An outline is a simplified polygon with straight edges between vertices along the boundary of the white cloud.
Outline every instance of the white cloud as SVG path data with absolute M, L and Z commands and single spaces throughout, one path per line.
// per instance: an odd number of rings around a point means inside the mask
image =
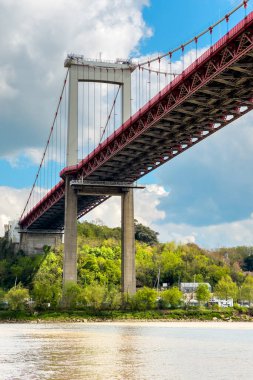
M 159 186 L 155 184 L 147 185 L 146 190 L 135 190 L 135 218 L 140 222 L 149 226 L 159 233 L 159 238 L 161 242 L 172 241 L 180 242 L 184 244 L 189 243 L 196 243 L 203 247 L 211 249 L 223 246 L 253 245 L 253 212 L 249 219 L 207 226 L 195 226 L 187 224 L 168 223 L 164 221 L 166 215 L 165 211 L 159 208 L 160 202 L 163 197 L 168 197 L 169 193 L 165 190 L 163 186 Z M 92 212 L 83 218 L 86 220 L 93 221 L 97 219 L 102 220 L 107 226 L 115 227 L 120 225 L 121 215 L 120 199 L 116 197 L 110 199 L 92 211 Z
M 168 194 L 164 188 L 155 184 L 150 184 L 152 185 L 147 185 L 145 189 L 141 190 L 141 189 L 134 191 L 134 208 L 135 218 L 141 223 L 152 227 L 152 223 L 159 220 L 163 220 L 165 216 L 165 212 L 158 209 L 160 203 L 160 199 Z M 86 220 L 92 221 L 98 219 L 103 221 L 103 223 L 111 227 L 120 226 L 121 220 L 121 210 L 120 197 L 113 197 L 101 205 L 96 208 L 83 218 Z
M 28 189 L 16 189 L 8 187 L 1 186 L 0 189 L 0 236 L 3 236 L 4 232 L 4 224 L 6 224 L 12 220 L 18 220 L 21 215 L 25 202 L 28 197 L 29 191 Z
M 164 211 L 157 209 L 161 198 L 167 196 L 168 194 L 164 188 L 155 184 L 145 186 L 147 187 L 142 190 L 135 190 L 135 217 L 139 222 L 152 227 L 152 223 L 164 219 L 165 215 Z M 0 236 L 3 235 L 3 226 L 11 220 L 19 219 L 29 194 L 30 189 L 16 189 L 2 186 L 0 189 Z M 102 220 L 104 224 L 113 227 L 120 226 L 121 216 L 121 210 L 120 197 L 113 197 L 95 209 L 83 218 L 83 219 L 91 221 L 98 220 Z M 38 194 L 42 189 L 37 189 Z M 44 195 L 45 191 L 46 190 L 42 190 Z
M 32 161 L 34 163 L 38 165 L 40 164 L 42 158 L 43 150 L 42 148 L 31 148 L 33 147 L 25 149 L 24 153 L 25 157 L 26 157 Z
M 8 65 L 3 65 L 5 66 L 0 66 L 0 99 L 10 99 L 16 97 L 16 96 L 18 92 L 15 88 L 14 85 L 14 76 L 15 76 L 13 68 Z
M 1 21 L 0 26 L 1 63 L 0 70 L 0 109 L 1 119 L 0 142 L 0 157 L 13 156 L 30 147 L 38 148 L 44 145 L 55 110 L 65 71 L 63 64 L 66 54 L 71 52 L 83 54 L 89 57 L 98 58 L 101 51 L 103 59 L 114 59 L 118 57 L 128 57 L 131 52 L 137 49 L 141 39 L 149 36 L 151 32 L 144 22 L 142 15 L 142 8 L 148 5 L 148 0 L 131 0 L 127 1 L 111 0 L 55 0 L 54 2 L 47 0 L 41 2 L 30 0 L 23 0 L 19 2 L 12 0 L 2 0 L 0 4 Z
M 3 158 L 14 168 L 16 168 L 22 165 L 22 160 L 25 159 L 31 164 L 39 165 L 41 161 L 44 149 L 42 148 L 35 148 L 29 147 L 31 148 L 27 148 L 22 151 L 18 151 L 13 154 L 7 155 Z
M 153 227 L 160 232 L 160 237 L 161 241 L 174 241 L 184 243 L 193 242 L 203 247 L 211 249 L 214 248 L 245 245 L 253 245 L 253 237 L 252 233 L 253 227 L 253 219 L 252 217 L 248 219 L 215 225 L 197 227 L 185 224 L 180 224 L 170 223 L 155 225 Z
M 167 197 L 170 194 L 161 186 L 153 184 L 147 186 L 145 190 L 135 190 L 135 218 L 140 222 L 150 227 L 159 233 L 159 239 L 164 242 L 169 241 L 174 241 L 182 243 L 195 243 L 203 247 L 211 249 L 223 246 L 253 245 L 253 212 L 249 219 L 214 225 L 197 227 L 187 224 L 166 223 L 164 220 L 166 215 L 165 211 L 159 209 L 160 202 L 163 197 Z M 0 237 L 4 232 L 4 224 L 6 224 L 11 220 L 19 219 L 29 193 L 29 189 L 20 189 L 20 190 L 1 186 L 0 191 Z M 120 226 L 121 212 L 120 197 L 113 197 L 96 208 L 82 219 L 91 221 L 98 220 L 102 220 L 104 224 L 113 227 Z

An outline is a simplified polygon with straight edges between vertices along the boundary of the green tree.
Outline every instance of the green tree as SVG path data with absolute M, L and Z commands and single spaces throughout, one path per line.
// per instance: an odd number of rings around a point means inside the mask
M 5 297 L 5 291 L 4 290 L 0 288 L 0 303 L 2 303 L 4 301 Z
M 205 303 L 208 301 L 209 301 L 211 294 L 210 292 L 207 284 L 199 284 L 196 291 L 196 297 L 200 304 Z
M 219 281 L 215 287 L 215 293 L 219 298 L 227 300 L 229 298 L 231 298 L 236 299 L 238 294 L 238 290 L 237 286 L 232 280 L 230 276 L 226 275 L 220 280 Z
M 61 299 L 62 295 L 62 253 L 57 251 L 57 254 L 53 252 L 49 252 L 45 257 L 39 269 L 34 278 L 33 283 L 33 289 L 32 293 L 37 305 L 40 307 L 44 307 L 48 304 L 54 307 L 58 305 Z
M 100 220 L 99 223 L 90 223 L 86 221 L 85 221 L 81 223 L 79 221 L 78 226 L 79 243 L 80 243 L 85 240 L 86 241 L 90 239 L 93 240 L 98 239 L 101 243 L 101 241 L 112 238 L 116 240 L 120 240 L 121 236 L 121 230 L 119 227 L 113 228 L 106 227 Z
M 166 244 L 164 244 L 162 248 L 161 257 L 161 277 L 164 283 L 165 282 L 169 283 L 172 285 L 178 283 L 180 277 L 184 266 L 180 251 L 176 249 L 174 250 L 171 249 L 170 245 Z
M 154 245 L 158 243 L 158 237 L 159 233 L 156 232 L 147 226 L 145 226 L 135 220 L 135 238 L 136 240 L 150 245 Z
M 138 290 L 135 295 L 131 297 L 132 301 L 133 308 L 137 310 L 148 310 L 153 309 L 156 307 L 157 303 L 157 292 L 153 289 L 147 287 L 143 287 L 143 288 Z
M 139 242 L 136 242 L 136 279 L 138 287 L 148 286 L 149 287 L 153 287 L 160 265 L 160 261 L 156 251 L 156 247 L 152 247 L 144 245 Z
M 253 271 L 253 254 L 250 255 L 245 258 L 244 257 L 243 268 L 245 271 Z
M 0 259 L 0 285 L 1 287 L 5 287 L 6 283 L 6 279 L 8 275 L 9 268 L 7 267 L 9 267 L 8 263 L 6 259 L 2 259 L 1 261 Z
M 94 284 L 87 285 L 82 291 L 79 298 L 82 305 L 95 310 L 99 310 L 103 309 L 104 303 L 106 302 L 107 292 L 107 288 L 97 283 L 92 283 Z
M 174 288 L 171 288 L 162 292 L 161 295 L 161 299 L 163 304 L 170 307 L 175 308 L 179 306 L 183 297 L 183 293 L 176 287 L 172 287 Z
M 241 288 L 241 299 L 250 302 L 248 303 L 252 303 L 253 301 L 253 277 L 249 276 L 247 276 Z
M 228 266 L 223 266 L 225 265 L 220 263 L 220 265 L 216 264 L 212 264 L 207 268 L 207 272 L 206 281 L 208 281 L 211 285 L 213 287 L 224 277 L 225 277 L 230 274 L 230 271 Z
M 239 286 L 241 286 L 243 283 L 245 279 L 245 275 L 242 271 L 240 266 L 238 262 L 234 262 L 231 267 L 231 277 L 234 282 Z
M 15 310 L 24 310 L 26 306 L 26 304 L 29 299 L 30 298 L 28 289 L 23 288 L 21 285 L 18 285 L 18 286 L 11 288 L 7 293 L 5 298 L 8 303 L 10 309 L 14 311 Z

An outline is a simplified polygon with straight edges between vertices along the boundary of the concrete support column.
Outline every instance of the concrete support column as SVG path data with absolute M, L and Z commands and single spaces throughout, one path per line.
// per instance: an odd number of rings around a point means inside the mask
M 131 74 L 130 70 L 128 71 L 125 70 L 123 78 L 124 78 L 124 81 L 122 87 L 122 123 L 126 122 L 130 117 L 131 115 Z
M 118 62 L 112 63 L 96 61 L 86 61 L 80 56 L 68 56 L 64 64 L 69 70 L 68 128 L 67 141 L 67 166 L 75 166 L 78 162 L 78 82 L 87 82 L 110 83 L 122 86 L 122 118 L 124 123 L 130 117 L 131 113 L 131 73 L 135 67 L 131 62 Z M 65 215 L 64 238 L 64 257 L 63 280 L 64 284 L 69 281 L 77 281 L 77 266 L 76 262 L 77 252 L 77 195 L 74 190 L 70 185 L 70 178 L 65 178 Z M 122 196 L 122 206 L 123 214 L 122 218 L 123 234 L 122 252 L 123 270 L 122 274 L 124 278 L 122 284 L 124 292 L 135 293 L 134 240 L 133 203 L 133 193 L 131 189 L 130 191 Z
M 67 166 L 76 165 L 78 161 L 78 71 L 76 66 L 72 66 L 69 70 L 69 88 L 68 111 L 68 121 L 67 142 Z
M 65 180 L 65 216 L 64 239 L 64 253 L 63 276 L 63 284 L 65 284 L 69 281 L 77 282 L 77 196 L 75 191 L 70 185 L 71 178 L 67 177 Z
M 77 282 L 77 196 L 74 190 L 70 185 L 71 177 L 65 177 L 65 204 L 64 237 L 64 252 L 63 275 L 63 285 L 70 281 Z M 67 166 L 76 165 L 78 161 L 78 71 L 76 65 L 69 68 L 69 77 L 68 122 L 67 149 Z
M 122 254 L 121 258 L 122 262 L 121 267 L 122 291 L 123 293 L 134 294 L 136 291 L 136 284 L 135 261 L 135 244 L 134 221 L 134 208 L 133 193 L 133 189 L 129 189 L 129 190 L 122 194 L 122 215 L 121 219 L 122 227 Z

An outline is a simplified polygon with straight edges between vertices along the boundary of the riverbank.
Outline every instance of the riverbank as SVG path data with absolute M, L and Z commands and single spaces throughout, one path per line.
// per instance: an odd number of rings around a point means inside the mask
M 79 310 L 71 311 L 64 311 L 60 310 L 54 311 L 27 312 L 23 311 L 0 311 L 0 323 L 30 322 L 32 323 L 57 322 L 90 322 L 113 321 L 195 321 L 236 322 L 253 322 L 253 316 L 233 309 L 227 309 L 220 311 L 215 311 L 206 309 L 200 310 L 186 310 L 179 309 L 175 310 L 161 310 L 139 311 L 99 311 L 95 312 Z

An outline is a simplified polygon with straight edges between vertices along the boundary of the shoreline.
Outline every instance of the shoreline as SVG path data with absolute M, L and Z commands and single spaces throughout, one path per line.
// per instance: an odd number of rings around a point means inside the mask
M 121 320 L 78 320 L 41 320 L 33 321 L 29 320 L 17 321 L 0 321 L 0 325 L 8 324 L 9 325 L 46 325 L 51 326 L 56 324 L 64 326 L 65 325 L 71 326 L 72 325 L 82 325 L 86 326 L 91 325 L 112 326 L 119 327 L 125 325 L 140 327 L 142 326 L 149 327 L 155 326 L 157 327 L 180 328 L 209 328 L 224 329 L 222 328 L 231 329 L 238 328 L 242 329 L 246 329 L 253 330 L 253 325 L 252 321 L 224 321 L 218 320 L 219 321 L 184 320 L 171 320 L 167 319 L 153 320 L 145 320 L 123 319 Z
M 0 324 L 9 323 L 29 323 L 33 324 L 42 323 L 91 323 L 95 322 L 100 323 L 106 322 L 110 323 L 117 322 L 122 323 L 126 322 L 127 323 L 131 322 L 135 323 L 139 322 L 143 323 L 152 322 L 152 323 L 159 322 L 163 323 L 166 322 L 177 323 L 175 322 L 190 323 L 196 322 L 205 323 L 226 323 L 231 322 L 235 323 L 246 322 L 248 323 L 253 322 L 253 316 L 245 313 L 239 313 L 234 310 L 228 310 L 228 309 L 220 311 L 206 310 L 185 310 L 180 309 L 176 310 L 159 311 L 155 310 L 129 312 L 131 311 L 102 311 L 92 312 L 79 310 L 69 311 L 65 310 L 32 312 L 22 311 L 0 311 Z

